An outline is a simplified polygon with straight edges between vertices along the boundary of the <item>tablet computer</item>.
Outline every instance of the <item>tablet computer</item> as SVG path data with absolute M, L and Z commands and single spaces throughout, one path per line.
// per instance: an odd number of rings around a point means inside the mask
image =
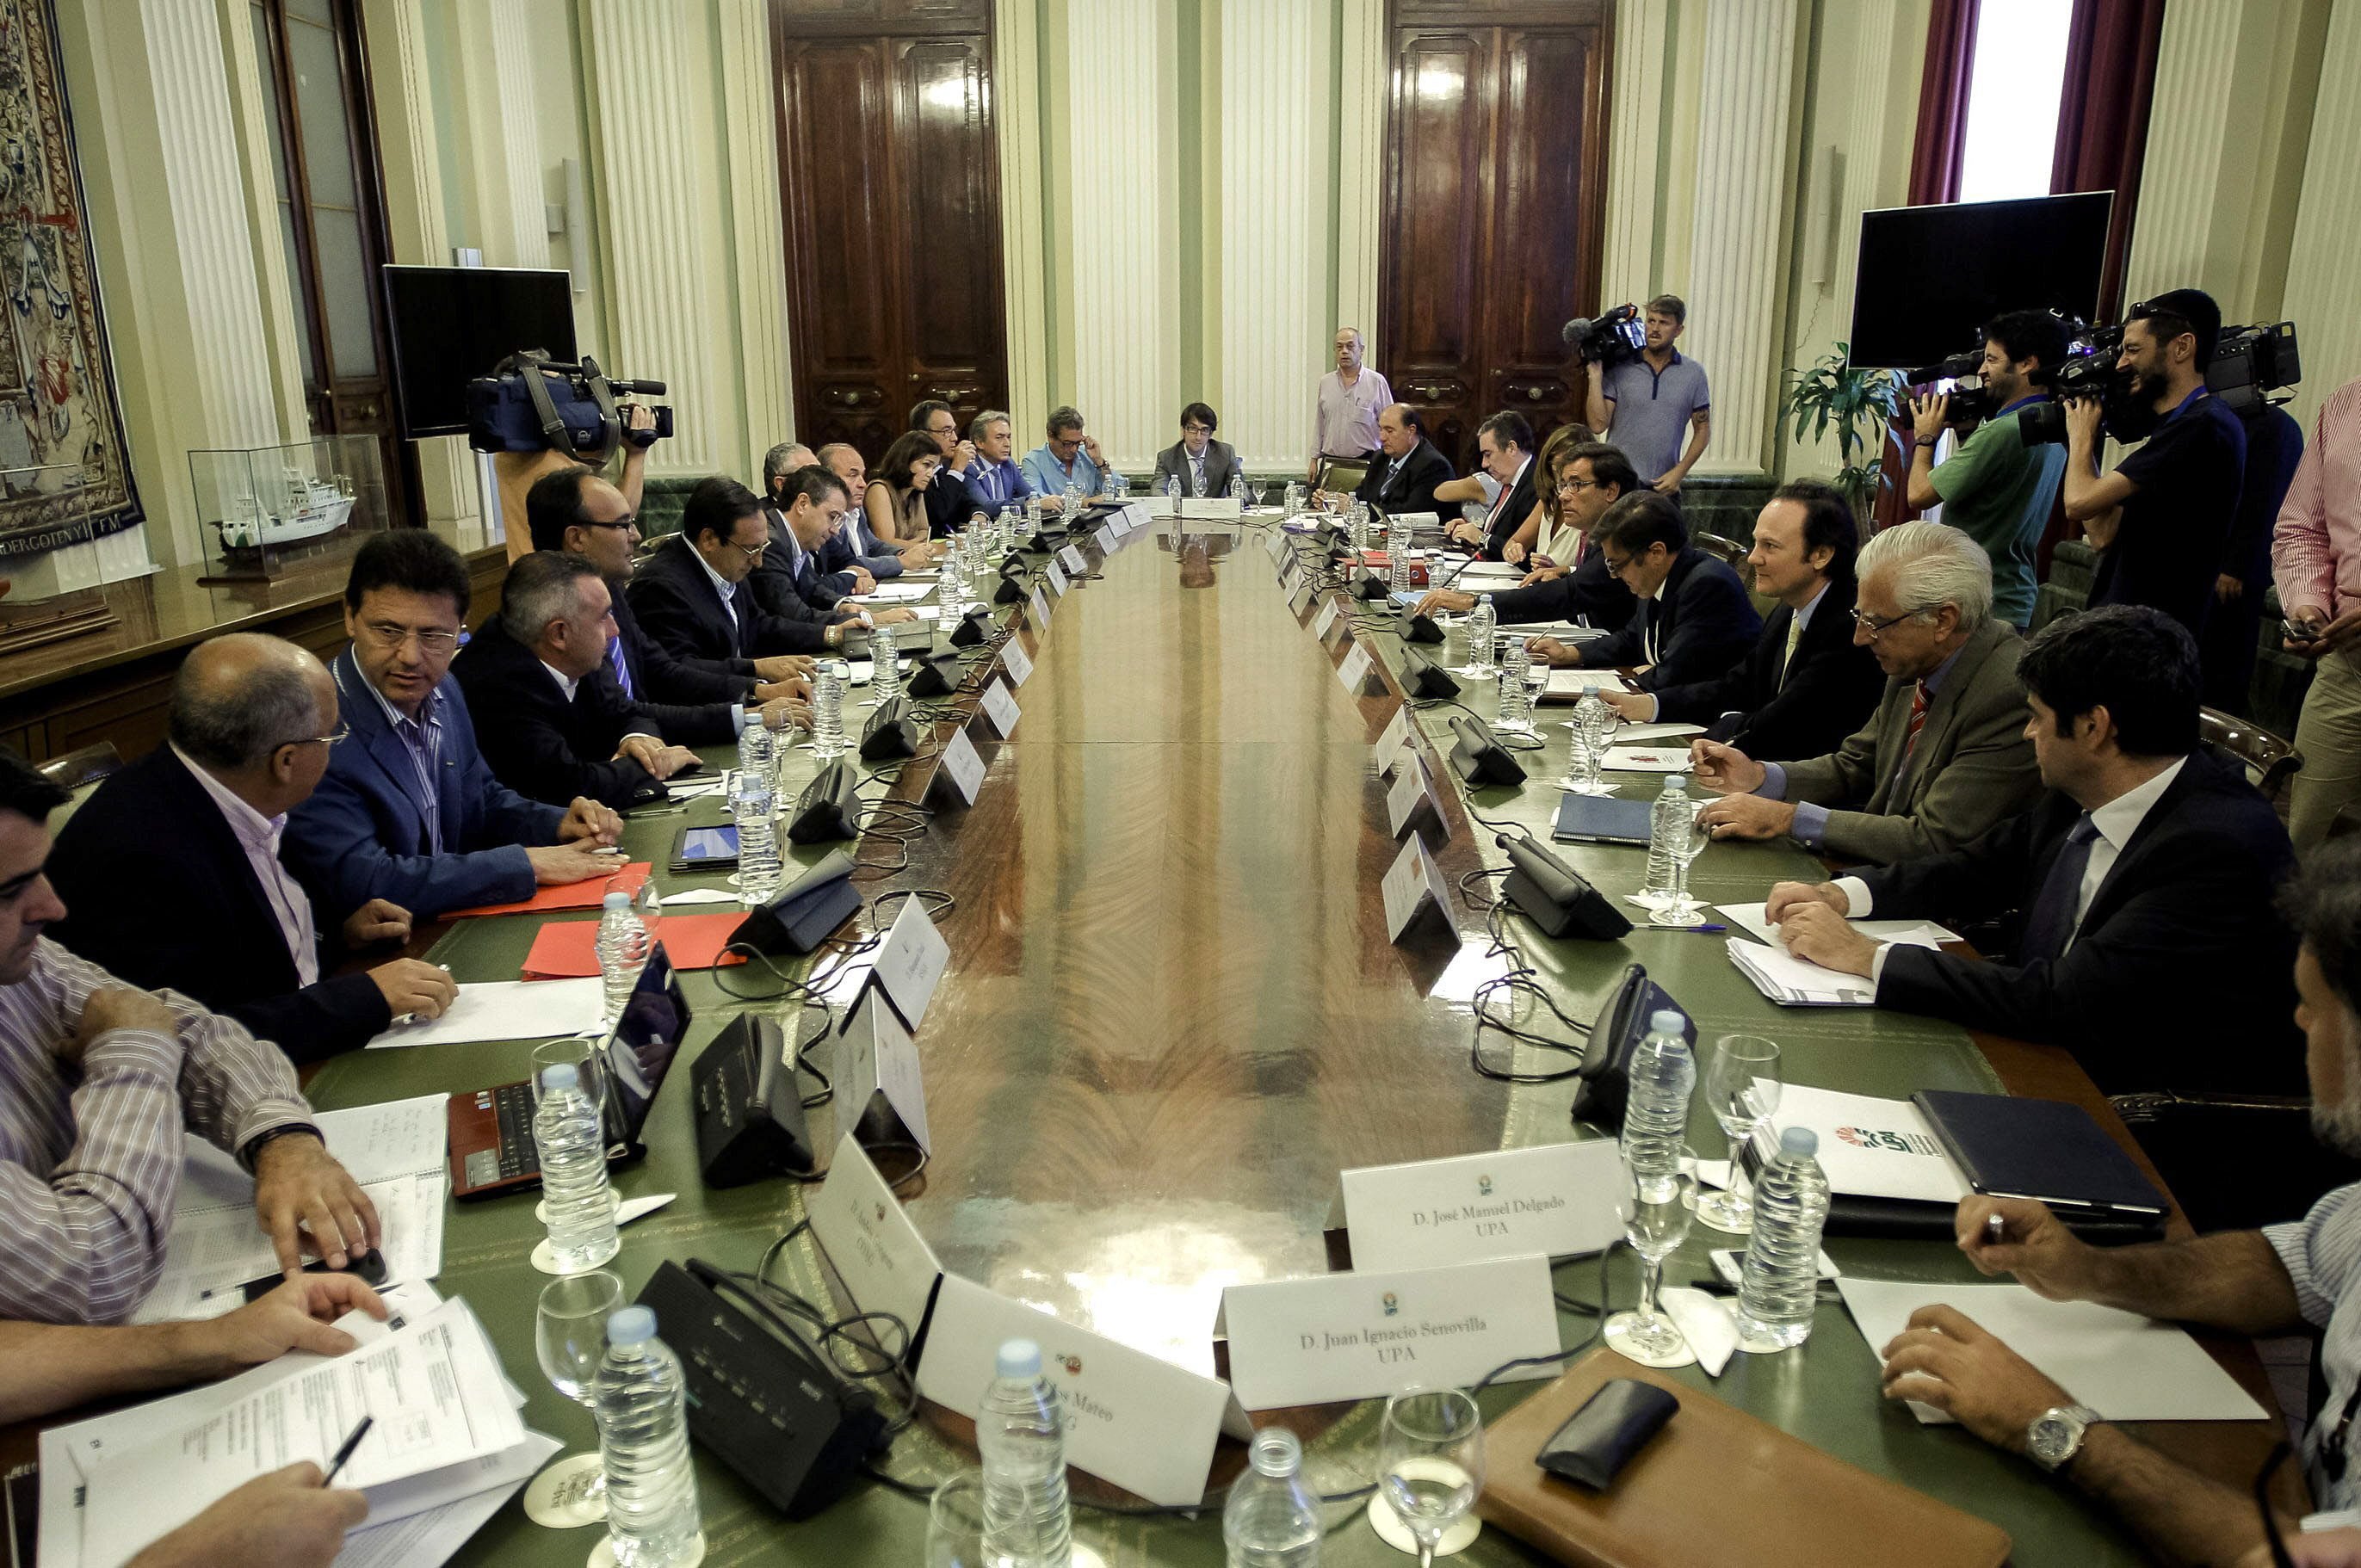
M 735 866 L 738 857 L 738 830 L 734 824 L 726 823 L 713 826 L 682 828 L 676 836 L 672 853 L 672 868 L 676 872 L 725 869 Z

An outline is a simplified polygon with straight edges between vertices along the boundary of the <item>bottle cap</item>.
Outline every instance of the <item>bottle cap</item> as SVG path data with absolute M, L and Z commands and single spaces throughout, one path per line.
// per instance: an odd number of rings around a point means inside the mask
M 1038 1343 L 1027 1339 L 1012 1339 L 1003 1343 L 999 1348 L 996 1359 L 996 1376 L 1002 1378 L 1032 1378 L 1039 1376 L 1042 1364 L 1042 1354 Z
M 1683 1014 L 1672 1009 L 1660 1009 L 1652 1014 L 1650 1020 L 1651 1032 L 1685 1036 L 1686 1020 Z
M 575 1089 L 578 1083 L 578 1070 L 572 1063 L 555 1063 L 543 1068 L 542 1082 L 544 1091 Z
M 1251 1462 L 1255 1470 L 1262 1475 L 1276 1478 L 1295 1475 L 1301 1466 L 1301 1446 L 1296 1435 L 1286 1429 L 1274 1427 L 1256 1431 L 1251 1446 Z
M 639 1344 L 653 1339 L 656 1332 L 656 1317 L 652 1309 L 642 1305 L 634 1305 L 617 1310 L 608 1320 L 608 1337 L 611 1347 L 622 1347 Z
M 607 910 L 621 909 L 628 911 L 631 906 L 631 895 L 621 891 L 610 891 L 603 896 L 603 908 Z
M 1780 1141 L 1781 1154 L 1797 1157 L 1817 1156 L 1817 1135 L 1811 1128 L 1801 1126 L 1791 1126 L 1783 1130 Z

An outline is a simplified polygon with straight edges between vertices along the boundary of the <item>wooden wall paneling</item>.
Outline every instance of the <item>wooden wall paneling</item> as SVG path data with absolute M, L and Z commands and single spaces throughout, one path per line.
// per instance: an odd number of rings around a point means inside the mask
M 1605 51 L 1591 29 L 1504 29 L 1500 56 L 1501 92 L 1495 151 L 1498 199 L 1493 216 L 1492 267 L 1481 294 L 1487 305 L 1485 410 L 1515 409 L 1532 422 L 1537 440 L 1560 424 L 1581 420 L 1586 381 L 1580 360 L 1562 342 L 1562 326 L 1595 292 L 1601 230 L 1596 203 L 1586 200 L 1585 176 L 1601 161 L 1592 155 Z
M 981 38 L 923 38 L 896 44 L 895 135 L 906 282 L 898 298 L 905 377 L 899 392 L 901 411 L 924 399 L 950 402 L 963 425 L 987 406 L 1005 406 L 1005 325 L 988 59 Z
M 1475 448 L 1475 427 L 1483 416 L 1482 292 L 1493 271 L 1488 251 L 1494 199 L 1492 185 L 1497 29 L 1448 28 L 1397 32 L 1387 166 L 1388 212 L 1380 266 L 1381 338 L 1388 345 L 1385 371 L 1397 397 L 1422 411 L 1429 438 L 1464 469 Z

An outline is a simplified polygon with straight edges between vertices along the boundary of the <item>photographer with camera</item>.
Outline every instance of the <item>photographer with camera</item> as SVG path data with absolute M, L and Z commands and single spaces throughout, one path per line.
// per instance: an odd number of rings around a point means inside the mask
M 1696 360 L 1682 356 L 1674 345 L 1686 325 L 1686 304 L 1669 292 L 1648 301 L 1644 316 L 1644 346 L 1636 356 L 1591 358 L 1598 348 L 1587 338 L 1578 345 L 1585 357 L 1598 366 L 1587 393 L 1586 422 L 1601 442 L 1615 445 L 1629 456 L 1642 483 L 1664 494 L 1675 494 L 1705 451 L 1710 439 L 1709 394 L 1706 372 Z M 1688 433 L 1686 452 L 1682 446 L 1684 432 Z
M 2063 479 L 2065 512 L 2102 552 L 2089 604 L 2147 604 L 2175 618 L 2195 636 L 2202 636 L 2242 484 L 2246 433 L 2234 412 L 2206 389 L 2205 374 L 2220 329 L 2220 311 L 2210 295 L 2181 288 L 2133 305 L 2125 323 L 2115 367 L 2117 398 L 2107 399 L 2062 385 L 2069 450 Z M 2113 472 L 2100 471 L 2101 434 L 2136 440 L 2152 417 L 2161 421 Z
M 539 478 L 585 464 L 604 474 L 618 449 L 621 455 L 620 473 L 612 480 L 636 515 L 642 501 L 648 453 L 657 440 L 670 434 L 670 408 L 612 400 L 620 395 L 663 396 L 663 383 L 609 379 L 588 357 L 577 365 L 555 365 L 534 349 L 504 359 L 492 375 L 468 383 L 469 444 L 492 455 L 498 503 L 511 566 L 533 548 L 527 513 L 527 493 Z M 611 409 L 612 423 L 602 417 Z
M 2323 404 L 2278 518 L 2271 553 L 2274 576 L 2286 617 L 2284 646 L 2318 666 L 2304 699 L 2294 741 L 2305 759 L 2290 788 L 2290 833 L 2301 854 L 2323 842 L 2343 806 L 2361 795 L 2361 378 L 2338 388 Z
M 2050 444 L 2026 445 L 2017 417 L 2022 411 L 2047 400 L 2048 385 L 2068 350 L 2068 334 L 2061 320 L 2045 311 L 2016 311 L 2002 313 L 1985 325 L 1980 365 L 1981 389 L 1913 398 L 1914 440 L 1906 498 L 1914 511 L 1944 506 L 1942 521 L 1968 534 L 1987 551 L 1993 565 L 1994 615 L 2022 630 L 2029 624 L 2037 594 L 2037 549 L 2058 491 L 2067 454 Z M 1933 451 L 1955 412 L 1955 400 L 1984 413 L 1982 422 L 1938 465 Z

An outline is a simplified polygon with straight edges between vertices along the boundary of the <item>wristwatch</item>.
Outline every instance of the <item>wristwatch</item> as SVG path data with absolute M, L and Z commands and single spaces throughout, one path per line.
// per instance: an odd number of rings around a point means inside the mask
M 2027 1428 L 2027 1454 L 2047 1472 L 2054 1474 L 2070 1461 L 2081 1450 L 2089 1428 L 2102 1420 L 2098 1412 L 2086 1406 L 2077 1404 L 2053 1407 L 2034 1419 Z

